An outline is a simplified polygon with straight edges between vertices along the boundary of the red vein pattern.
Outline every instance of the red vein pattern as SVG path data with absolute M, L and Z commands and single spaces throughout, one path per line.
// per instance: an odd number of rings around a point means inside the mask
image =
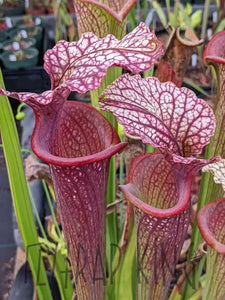
M 76 2 L 79 2 L 85 4 L 89 3 L 90 4 L 97 5 L 100 7 L 105 7 L 106 9 L 114 11 L 115 14 L 122 15 L 123 18 L 124 17 L 124 13 L 123 12 L 126 11 L 127 14 L 129 12 L 128 8 L 131 8 L 136 2 L 136 0 L 131 0 L 133 1 L 127 0 L 98 0 L 100 1 L 92 0 L 80 0 Z
M 84 34 L 79 42 L 69 43 L 61 40 L 53 49 L 46 51 L 44 67 L 51 78 L 52 89 L 41 94 L 9 92 L 0 88 L 0 93 L 27 103 L 34 110 L 36 121 L 31 143 L 33 150 L 38 157 L 50 165 L 56 199 L 70 256 L 74 277 L 76 281 L 76 290 L 79 300 L 96 299 L 105 299 L 105 220 L 106 208 L 105 197 L 107 184 L 109 161 L 111 156 L 124 148 L 127 143 L 121 143 L 115 130 L 109 122 L 95 109 L 82 103 L 66 101 L 71 91 L 76 91 L 81 93 L 98 88 L 109 67 L 114 66 L 124 67 L 134 73 L 146 70 L 153 65 L 155 61 L 162 52 L 162 47 L 155 36 L 143 22 L 135 30 L 119 41 L 114 36 L 109 35 L 102 39 L 91 33 Z
M 100 96 L 100 100 L 99 104 L 101 109 L 111 112 L 124 127 L 127 133 L 138 135 L 142 138 L 143 142 L 151 144 L 155 147 L 163 148 L 176 154 L 187 157 L 192 154 L 201 153 L 202 149 L 209 142 L 210 136 L 214 135 L 215 125 L 215 119 L 212 110 L 203 99 L 198 99 L 192 91 L 186 88 L 178 88 L 172 82 L 160 83 L 155 77 L 141 78 L 139 75 L 133 76 L 126 74 L 119 78 L 106 88 Z
M 216 116 L 215 114 L 217 125 L 215 134 L 210 145 L 211 149 L 211 155 L 220 155 L 225 158 L 225 95 L 225 59 L 224 55 L 225 39 L 225 31 L 222 31 L 213 36 L 213 37 L 209 42 L 206 47 L 204 51 L 203 58 L 204 63 L 208 65 L 213 65 L 215 69 L 217 74 L 218 86 L 220 87 L 218 103 L 217 102 Z
M 186 163 L 178 162 L 172 164 L 160 153 L 152 153 L 135 158 L 132 164 L 127 185 L 120 187 L 124 195 L 134 206 L 137 245 L 138 279 L 137 294 L 139 299 L 143 300 L 148 299 L 165 299 L 171 279 L 173 275 L 175 266 L 179 258 L 181 249 L 186 236 L 190 217 L 190 201 L 191 187 L 194 174 L 204 165 L 208 164 L 209 161 L 195 159 L 194 165 L 187 160 Z
M 212 110 L 202 99 L 198 99 L 191 90 L 184 88 L 179 88 L 170 82 L 161 83 L 155 78 L 142 78 L 138 75 L 132 76 L 125 74 L 119 78 L 106 88 L 100 96 L 100 109 L 111 112 L 124 127 L 127 133 L 139 135 L 143 141 L 159 148 L 160 153 L 153 153 L 135 158 L 132 164 L 127 185 L 121 187 L 123 194 L 134 206 L 136 228 L 138 275 L 137 299 L 165 299 L 170 282 L 186 235 L 190 217 L 189 202 L 193 177 L 196 171 L 208 164 L 219 161 L 221 157 L 202 160 L 189 156 L 203 152 L 202 148 L 208 143 L 215 130 L 215 119 Z
M 51 139 L 48 143 L 49 151 L 51 154 L 50 167 L 56 196 L 64 232 L 71 260 L 73 272 L 76 283 L 76 292 L 79 299 L 104 299 L 106 279 L 105 260 L 105 221 L 106 203 L 105 199 L 107 184 L 109 161 L 111 156 L 116 152 L 122 149 L 126 144 L 124 143 L 119 144 L 119 139 L 114 129 L 108 121 L 96 110 L 90 106 L 81 103 L 71 102 L 68 101 L 64 106 L 60 118 L 56 122 L 57 126 L 52 130 Z M 42 138 L 47 125 L 40 124 L 35 130 L 35 140 L 39 141 Z M 51 162 L 55 157 L 55 162 Z
M 219 161 L 220 157 L 207 160 L 200 160 L 189 155 L 201 153 L 203 147 L 208 143 L 215 130 L 215 119 L 212 110 L 202 99 L 198 99 L 192 91 L 185 88 L 179 88 L 170 82 L 161 83 L 157 78 L 142 78 L 138 75 L 132 76 L 125 74 L 119 78 L 106 88 L 100 96 L 100 109 L 111 112 L 124 127 L 126 132 L 140 136 L 143 141 L 159 148 L 160 153 L 154 153 L 135 158 L 132 164 L 127 185 L 121 187 L 123 194 L 134 206 L 136 229 L 138 272 L 138 283 L 137 291 L 138 299 L 165 299 L 175 266 L 178 260 L 182 246 L 186 236 L 190 215 L 190 197 L 192 180 L 196 171 L 208 164 Z
M 213 201 L 201 208 L 197 216 L 197 220 L 200 231 L 204 239 L 208 245 L 207 252 L 207 268 L 206 283 L 204 293 L 204 299 L 214 299 L 223 300 L 225 297 L 225 198 L 224 198 Z
M 60 118 L 55 120 L 51 127 L 49 121 L 40 116 L 36 115 L 36 127 L 32 139 L 32 148 L 35 150 L 36 154 L 50 164 L 51 173 L 56 197 L 65 237 L 69 251 L 73 272 L 76 282 L 76 292 L 79 299 L 104 299 L 106 274 L 105 267 L 105 219 L 106 203 L 105 199 L 107 184 L 109 161 L 111 156 L 125 147 L 126 143 L 121 143 L 114 129 L 108 121 L 96 110 L 90 106 L 77 102 L 73 102 L 67 101 L 63 108 Z M 50 130 L 46 139 L 46 128 Z
M 54 98 L 55 103 L 46 103 L 55 91 L 45 92 L 46 98 L 30 93 L 4 93 L 26 102 L 35 110 L 36 124 L 31 141 L 32 149 L 38 157 L 50 165 L 56 199 L 68 248 L 74 276 L 76 280 L 76 291 L 79 299 L 104 299 L 106 274 L 105 267 L 105 230 L 106 194 L 109 163 L 111 156 L 124 148 L 127 143 L 121 143 L 116 131 L 103 115 L 89 105 L 73 101 L 66 101 L 58 114 L 59 101 L 65 101 L 64 89 Z
M 36 111 L 41 110 L 40 113 L 56 115 L 56 113 L 63 105 L 71 91 L 76 91 L 80 93 L 84 93 L 88 91 L 97 89 L 102 84 L 102 78 L 106 75 L 108 67 L 115 66 L 123 67 L 134 73 L 144 71 L 151 67 L 162 52 L 162 46 L 155 36 L 143 22 L 137 28 L 126 36 L 120 41 L 116 39 L 113 35 L 109 35 L 102 39 L 97 37 L 92 33 L 87 33 L 77 42 L 70 43 L 65 41 L 59 41 L 54 48 L 47 51 L 44 58 L 45 62 L 44 67 L 51 78 L 52 90 L 43 92 L 42 94 L 8 92 L 0 88 L 0 93 L 27 103 L 33 107 Z
M 85 33 L 78 42 L 74 42 L 70 43 L 65 41 L 59 41 L 54 48 L 47 51 L 44 57 L 44 68 L 51 78 L 52 85 L 52 89 L 63 84 L 70 87 L 71 91 L 76 91 L 80 93 L 84 93 L 89 90 L 95 90 L 101 85 L 102 79 L 106 74 L 108 68 L 114 66 L 119 66 L 127 69 L 133 73 L 137 73 L 148 69 L 154 64 L 156 60 L 162 52 L 162 46 L 155 36 L 143 22 L 129 34 L 127 34 L 122 40 L 118 40 L 112 35 L 108 35 L 103 38 L 99 38 L 92 33 Z
M 213 176 L 214 182 L 217 184 L 221 184 L 224 192 L 225 190 L 225 159 L 221 159 L 221 160 L 212 164 L 205 166 L 202 170 L 203 172 L 207 172 L 212 174 Z
M 46 52 L 44 67 L 51 78 L 52 90 L 46 91 L 41 94 L 9 92 L 0 88 L 0 93 L 14 98 L 24 102 L 33 108 L 36 118 L 36 122 L 31 142 L 32 149 L 39 158 L 49 163 L 53 179 L 54 189 L 72 264 L 73 271 L 76 282 L 77 295 L 79 299 L 104 299 L 105 295 L 105 213 L 105 196 L 107 183 L 109 159 L 113 155 L 125 147 L 127 143 L 121 143 L 115 130 L 111 125 L 98 111 L 91 107 L 77 102 L 66 101 L 71 91 L 84 92 L 98 88 L 109 67 L 114 66 L 124 67 L 134 73 L 145 70 L 152 66 L 162 51 L 162 47 L 155 36 L 143 22 L 135 30 L 119 41 L 114 36 L 108 35 L 103 40 L 91 33 L 86 33 L 78 42 L 70 43 L 63 41 L 58 42 L 54 48 Z M 80 268 L 85 263 L 85 267 L 80 273 Z
M 212 138 L 210 144 L 209 151 L 209 155 L 212 156 L 220 155 L 223 159 L 225 156 L 225 58 L 224 54 L 225 40 L 225 31 L 221 31 L 213 36 L 207 45 L 204 51 L 203 58 L 204 63 L 208 65 L 212 65 L 215 69 L 217 76 L 218 85 L 219 90 L 217 94 L 218 98 L 214 107 L 216 122 L 216 127 L 215 134 Z M 209 202 L 216 199 L 223 197 L 224 191 L 216 185 L 211 177 L 206 188 L 207 188 L 207 194 L 206 201 Z
M 73 0 L 76 16 L 78 27 L 79 36 L 85 32 L 93 32 L 100 37 L 104 37 L 108 33 L 114 34 L 118 38 L 122 38 L 125 32 L 125 28 L 126 24 L 125 20 L 126 16 L 131 8 L 136 2 L 136 0 L 103 0 L 99 1 L 91 0 Z

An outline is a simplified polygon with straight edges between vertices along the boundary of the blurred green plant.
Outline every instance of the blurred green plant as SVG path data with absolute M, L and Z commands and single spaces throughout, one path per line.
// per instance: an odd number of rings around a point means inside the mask
M 185 30 L 187 26 L 193 30 L 199 25 L 201 24 L 202 16 L 202 10 L 196 10 L 194 13 L 193 10 L 192 5 L 188 2 L 186 3 L 186 7 L 184 7 L 182 3 L 178 0 L 175 1 L 174 4 L 173 9 L 170 2 L 170 0 L 166 0 L 166 11 L 165 13 L 163 9 L 159 2 L 155 0 L 153 0 L 151 3 L 157 14 L 164 28 L 168 31 L 170 31 L 169 26 L 167 25 L 169 25 L 175 28 L 180 28 L 181 30 Z
M 78 39 L 77 30 L 77 29 L 74 18 L 73 17 L 70 13 L 69 9 L 68 2 L 67 0 L 52 0 L 51 5 L 52 8 L 54 13 L 55 19 L 55 42 L 56 42 L 63 39 L 66 40 L 71 41 L 69 42 L 74 41 Z

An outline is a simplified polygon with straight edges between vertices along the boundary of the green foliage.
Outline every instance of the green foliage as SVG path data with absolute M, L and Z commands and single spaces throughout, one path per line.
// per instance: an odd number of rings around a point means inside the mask
M 42 260 L 39 267 L 36 258 L 40 250 L 39 242 L 42 246 L 42 254 L 46 256 L 53 270 L 58 283 L 62 299 L 65 300 L 70 300 L 73 293 L 73 289 L 70 279 L 66 287 L 64 286 L 65 278 L 62 274 L 61 270 L 65 270 L 67 262 L 67 252 L 63 237 L 58 225 L 47 189 L 45 182 L 44 187 L 48 200 L 54 224 L 52 228 L 53 232 L 50 238 L 54 237 L 53 242 L 48 239 L 37 216 L 38 221 L 42 234 L 43 238 L 38 238 L 33 219 L 33 215 L 30 203 L 30 199 L 24 174 L 16 130 L 12 114 L 10 110 L 8 101 L 6 97 L 1 96 L 0 101 L 0 126 L 9 175 L 14 204 L 25 248 L 33 243 L 37 245 L 36 250 L 32 251 L 28 256 L 38 293 L 39 299 L 52 299 L 45 273 L 45 269 Z M 135 257 L 136 253 L 135 244 L 135 234 L 133 229 L 125 254 L 117 251 L 112 251 L 112 245 L 118 245 L 121 237 L 121 231 L 118 226 L 118 220 L 116 211 L 107 217 L 107 233 L 106 237 L 107 241 L 107 270 L 109 271 L 108 286 L 108 300 L 121 299 L 135 299 L 136 275 L 137 270 Z M 166 0 L 167 12 L 166 15 L 158 1 L 153 0 L 152 5 L 155 9 L 159 17 L 164 28 L 168 29 L 168 23 L 174 27 L 178 27 L 184 29 L 188 26 L 193 29 L 201 23 L 202 11 L 198 10 L 194 12 L 190 3 L 187 3 L 185 8 L 178 0 L 171 9 L 170 0 Z M 195 274 L 194 280 L 197 288 L 193 289 L 187 282 L 182 296 L 175 293 L 173 299 L 186 299 L 193 300 L 198 298 L 202 292 L 201 273 L 204 263 L 205 257 L 203 257 Z M 112 82 L 121 74 L 121 70 L 117 68 L 111 68 L 106 76 L 103 80 L 103 84 L 98 90 L 91 93 L 92 99 L 92 105 L 98 109 L 98 96 L 108 84 Z M 62 39 L 61 21 L 63 20 L 66 26 L 70 26 L 71 20 L 65 9 L 65 2 L 61 1 L 56 2 L 61 5 L 57 7 L 58 18 L 59 22 L 56 28 L 56 40 Z M 115 159 L 112 159 L 109 175 L 108 195 L 107 204 L 112 203 L 116 197 Z M 144 8 L 144 16 L 147 11 L 148 1 L 146 0 L 142 2 L 138 1 L 137 6 L 132 8 L 128 16 L 131 29 L 135 28 L 137 24 L 142 16 L 136 17 L 136 9 Z M 193 232 L 193 244 L 191 247 L 191 257 L 198 246 L 200 237 L 198 234 L 197 225 L 195 224 Z M 37 270 L 41 265 L 41 281 L 46 284 L 43 286 L 38 284 Z M 223 19 L 216 28 L 216 32 L 225 29 L 225 19 Z M 116 128 L 117 124 L 111 114 L 104 114 Z M 202 181 L 206 186 L 209 181 L 209 175 L 205 174 Z M 145 72 L 144 76 L 153 76 L 153 68 Z M 17 115 L 17 119 L 24 118 L 24 113 L 20 111 L 22 104 Z M 200 201 L 205 194 L 205 188 L 203 187 L 200 193 Z M 205 92 L 195 85 L 195 89 L 203 93 Z M 148 146 L 148 153 L 155 150 Z M 122 167 L 120 173 L 120 177 L 124 175 Z M 1 86 L 3 86 L 3 82 L 1 77 Z M 186 78 L 186 83 L 190 83 Z M 204 204 L 200 202 L 200 207 Z
M 41 258 L 37 259 L 40 255 L 40 247 L 37 234 L 32 211 L 26 180 L 24 173 L 22 159 L 20 151 L 19 141 L 16 127 L 10 104 L 8 98 L 5 96 L 0 96 L 0 127 L 4 153 L 5 157 L 13 202 L 16 215 L 27 256 L 34 280 L 38 294 L 40 300 L 52 299 L 51 293 L 48 282 L 43 262 Z M 0 86 L 4 88 L 4 84 L 1 71 L 0 74 Z
M 154 0 L 152 2 L 153 9 L 154 7 L 156 11 L 164 28 L 168 31 L 168 24 L 175 28 L 179 28 L 183 30 L 188 26 L 189 27 L 193 29 L 199 25 L 200 25 L 202 16 L 202 11 L 198 10 L 193 13 L 192 7 L 190 3 L 188 2 L 185 8 L 179 1 L 175 1 L 173 10 L 172 10 L 170 5 L 170 1 L 166 1 L 167 11 L 167 15 L 164 11 L 162 7 L 159 3 L 158 1 Z
M 128 23 L 129 31 L 132 31 L 140 22 L 145 20 L 147 16 L 150 6 L 149 1 L 147 0 L 142 0 L 144 1 L 137 0 L 137 1 L 136 5 L 132 7 L 128 14 Z
M 214 32 L 214 34 L 215 34 L 225 29 L 225 18 L 221 20 L 217 26 Z
M 73 41 L 77 39 L 77 37 L 75 25 L 73 20 L 69 12 L 66 3 L 68 2 L 65 0 L 53 0 L 52 2 L 52 6 L 54 13 L 56 17 L 55 24 L 55 42 L 56 42 L 63 39 L 66 40 Z
M 60 235 L 56 243 L 49 242 L 39 216 L 31 193 L 27 184 L 24 172 L 20 148 L 17 131 L 14 118 L 8 98 L 5 96 L 0 96 L 0 127 L 4 153 L 6 161 L 12 197 L 14 207 L 17 219 L 27 256 L 28 261 L 31 269 L 38 295 L 40 300 L 52 299 L 52 297 L 47 278 L 44 264 L 42 258 L 41 258 L 44 254 L 42 246 L 45 245 L 48 250 L 52 249 L 54 250 L 52 254 L 47 256 L 59 286 L 62 300 L 71 300 L 73 289 L 70 279 L 68 277 L 65 285 L 65 276 L 68 276 L 68 272 L 62 275 L 62 271 L 67 270 L 68 263 L 67 258 L 62 257 L 62 253 L 67 256 L 67 252 L 63 251 L 63 242 L 65 247 L 65 243 L 59 230 L 58 225 L 47 189 L 46 183 L 43 182 L 44 187 L 52 215 L 56 230 Z M 37 220 L 40 231 L 43 237 L 42 238 L 38 237 L 33 215 L 33 209 Z M 25 104 L 23 103 L 18 106 L 17 117 L 25 114 L 21 110 Z M 4 88 L 4 84 L 1 72 L 0 75 L 0 86 Z M 55 245 L 59 245 L 57 250 Z

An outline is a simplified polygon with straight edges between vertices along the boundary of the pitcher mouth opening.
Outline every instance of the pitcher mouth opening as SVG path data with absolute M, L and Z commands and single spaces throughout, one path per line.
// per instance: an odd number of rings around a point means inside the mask
M 81 157 L 71 158 L 67 158 L 59 156 L 54 155 L 49 152 L 46 150 L 41 149 L 33 139 L 32 142 L 32 148 L 34 152 L 40 159 L 49 164 L 51 164 L 61 166 L 73 166 L 91 163 L 99 161 L 110 158 L 110 157 L 124 149 L 127 145 L 127 143 L 126 142 L 122 142 L 118 144 L 114 145 L 111 146 L 104 150 L 91 155 Z
M 125 186 L 120 186 L 121 191 L 122 191 L 126 198 L 128 200 L 135 206 L 144 212 L 152 216 L 162 218 L 172 217 L 177 215 L 183 212 L 187 208 L 189 203 L 190 203 L 190 193 L 185 196 L 178 197 L 178 201 L 177 202 L 173 207 L 165 209 L 157 208 L 146 203 L 135 196 L 130 190 L 134 188 L 132 184 L 129 184 Z
M 36 124 L 31 141 L 31 145 L 34 152 L 39 158 L 47 163 L 60 166 L 73 166 L 90 163 L 106 159 L 121 151 L 127 144 L 127 142 L 121 142 L 114 127 L 109 122 L 101 113 L 89 105 L 80 102 L 67 100 L 64 105 L 60 113 L 56 117 L 53 122 L 48 124 L 47 120 L 42 120 L 39 115 L 36 115 Z M 58 145 L 51 144 L 56 133 L 56 144 L 59 140 L 59 147 L 70 142 L 72 140 L 75 145 L 76 143 L 76 136 L 64 135 L 64 132 L 62 128 L 66 128 L 70 129 L 70 127 L 66 126 L 65 120 L 68 116 L 72 129 L 77 130 L 77 134 L 86 140 L 91 139 L 90 143 L 95 140 L 92 136 L 96 131 L 98 147 L 88 149 L 87 155 L 81 155 L 79 151 L 75 151 L 73 156 L 73 149 L 69 157 L 56 154 Z M 98 132 L 98 127 L 103 125 L 106 131 Z M 83 117 L 86 117 L 87 123 L 83 121 L 83 127 L 79 125 Z M 85 135 L 84 124 L 85 128 L 89 128 L 89 132 Z M 92 129 L 90 130 L 91 124 L 95 121 Z M 48 128 L 50 126 L 50 132 L 46 133 Z M 49 138 L 43 137 L 43 135 L 48 135 Z M 79 117 L 75 116 L 80 113 Z M 55 146 L 56 151 L 53 150 Z M 73 121 L 75 125 L 73 126 Z
M 224 255 L 225 253 L 225 243 L 223 243 L 220 239 L 220 241 L 216 238 L 215 234 L 216 228 L 213 230 L 210 229 L 210 224 L 211 218 L 218 209 L 221 213 L 221 211 L 225 206 L 225 198 L 221 198 L 209 203 L 202 207 L 198 213 L 197 218 L 197 220 L 198 226 L 203 237 L 207 244 L 218 252 Z M 224 242 L 224 237 L 223 240 Z M 222 204 L 222 208 L 221 207 Z
M 193 174 L 182 176 L 173 171 L 173 167 L 165 158 L 161 152 L 155 152 L 136 157 L 132 164 L 128 182 L 126 185 L 119 186 L 125 197 L 128 200 L 137 208 L 149 215 L 161 218 L 171 217 L 179 214 L 183 212 L 187 209 L 190 202 L 192 180 L 193 178 Z M 165 176 L 161 178 L 162 171 Z M 159 183 L 163 181 L 163 186 Z M 162 189 L 165 185 L 164 193 Z M 149 181 L 151 187 L 149 190 Z M 155 174 L 159 174 L 156 177 Z

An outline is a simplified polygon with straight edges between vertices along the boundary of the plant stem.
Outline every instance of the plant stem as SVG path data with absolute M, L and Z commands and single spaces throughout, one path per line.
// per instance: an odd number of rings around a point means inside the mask
M 118 244 L 118 237 L 119 239 L 118 228 L 117 215 L 116 211 L 115 211 L 107 216 L 106 233 L 107 231 L 106 238 L 107 242 L 106 243 L 106 250 L 107 260 L 109 260 L 111 255 L 110 250 L 111 244 Z M 113 67 L 108 70 L 106 77 L 104 77 L 101 87 L 94 91 L 90 91 L 92 106 L 99 110 L 98 101 L 98 97 L 105 88 L 117 78 L 121 75 L 122 71 L 121 68 Z M 116 198 L 116 184 L 115 155 L 111 159 L 109 174 L 107 194 L 107 204 L 114 202 Z M 110 121 L 113 126 L 117 129 L 117 124 L 116 120 L 111 113 L 105 112 L 101 113 Z
M 47 236 L 45 232 L 44 228 L 40 219 L 36 204 L 35 202 L 31 191 L 29 186 L 28 184 L 28 189 L 31 202 L 34 212 L 34 213 L 36 217 L 39 228 L 41 233 L 44 239 L 45 238 L 47 241 Z
M 202 26 L 200 38 L 203 39 L 205 39 L 206 35 L 206 33 L 208 21 L 209 12 L 210 0 L 205 0 L 204 9 L 203 17 Z
M 121 153 L 120 156 L 120 161 L 119 178 L 119 184 L 122 185 L 124 180 L 123 181 L 124 170 L 124 166 L 123 153 Z M 123 230 L 123 219 L 124 209 L 124 205 L 123 201 L 120 205 L 120 237 L 121 237 Z M 121 191 L 120 194 L 120 199 L 123 199 L 123 195 Z
M 59 228 L 58 223 L 56 219 L 55 213 L 52 205 L 51 199 L 47 186 L 46 182 L 43 179 L 42 182 L 44 190 L 47 200 L 48 204 L 53 220 L 56 230 L 57 233 L 60 238 L 63 239 L 61 231 Z

